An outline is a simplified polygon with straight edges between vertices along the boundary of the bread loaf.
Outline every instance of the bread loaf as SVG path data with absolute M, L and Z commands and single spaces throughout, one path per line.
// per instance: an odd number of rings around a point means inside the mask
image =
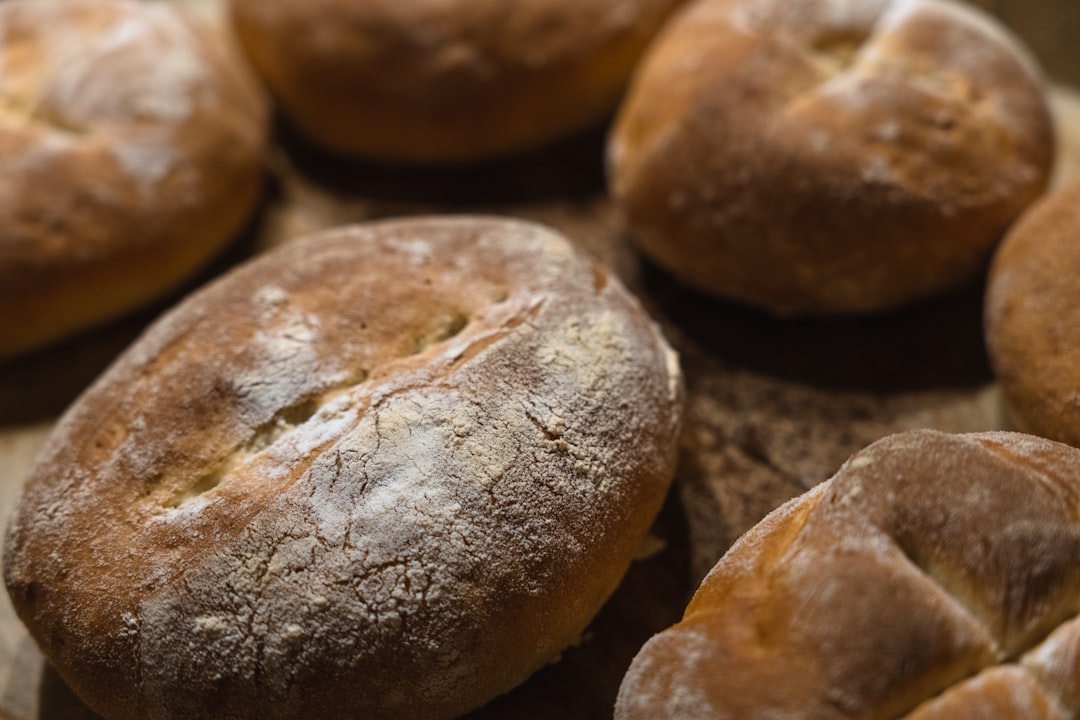
M 1075 270 L 1080 266 L 1080 183 L 1074 183 L 1034 206 L 1008 235 L 995 256 L 987 289 L 985 315 L 986 337 L 990 360 L 1014 427 L 1080 447 L 1080 405 L 1077 401 L 1080 388 L 1080 370 L 1076 367 L 1080 349 L 1080 287 Z
M 266 104 L 239 60 L 211 31 L 183 17 L 168 5 L 108 0 L 41 2 L 10 0 L 0 4 L 0 358 L 31 349 L 99 323 L 165 293 L 192 274 L 238 232 L 254 208 L 262 180 L 262 155 L 267 133 Z
M 918 431 L 887 437 L 853 456 L 831 480 L 778 509 L 738 541 L 703 581 L 680 623 L 651 639 L 637 655 L 620 689 L 615 719 L 751 718 L 973 720 L 1076 718 L 1080 705 L 1080 450 L 1036 437 L 1000 432 L 960 435 Z
M 688 7 L 669 24 L 643 60 L 609 140 L 610 188 L 634 238 L 648 256 L 693 287 L 779 314 L 865 313 L 890 309 L 938 294 L 978 277 L 1005 228 L 1046 186 L 1053 156 L 1053 131 L 1037 67 L 1026 50 L 1004 29 L 972 7 L 947 0 L 703 0 Z
M 387 162 L 430 163 L 467 162 L 531 149 L 600 123 L 613 109 L 649 39 L 680 0 L 536 0 L 510 3 L 481 0 L 368 0 L 356 3 L 350 0 L 231 0 L 231 14 L 238 33 L 254 62 L 293 123 L 312 140 L 334 151 Z
M 682 388 L 677 359 L 639 306 L 604 268 L 586 261 L 564 238 L 538 226 L 510 220 L 441 218 L 390 222 L 340 230 L 288 245 L 239 269 L 190 298 L 149 330 L 67 413 L 39 456 L 9 530 L 4 555 L 5 580 L 17 612 L 56 669 L 90 707 L 107 718 L 452 718 L 510 689 L 574 641 L 622 577 L 661 503 L 673 473 Z

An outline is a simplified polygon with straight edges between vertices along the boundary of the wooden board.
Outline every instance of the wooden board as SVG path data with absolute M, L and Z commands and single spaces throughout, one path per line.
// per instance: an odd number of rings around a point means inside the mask
M 781 321 L 690 292 L 636 255 L 604 195 L 601 130 L 533 156 L 469 169 L 430 171 L 390 169 L 344 161 L 315 151 L 281 127 L 279 143 L 268 160 L 272 179 L 262 211 L 239 242 L 189 289 L 243 259 L 309 231 L 372 218 L 433 212 L 505 214 L 548 222 L 611 267 L 644 302 L 680 352 L 688 383 L 689 399 L 676 485 L 645 549 L 618 591 L 575 648 L 516 690 L 469 716 L 473 718 L 608 718 L 621 675 L 645 638 L 676 620 L 697 582 L 734 539 L 776 506 L 828 477 L 848 455 L 891 432 L 926 427 L 958 432 L 1004 427 L 982 345 L 980 286 L 892 316 L 861 319 Z M 178 294 L 131 318 L 33 356 L 0 365 L 0 515 L 7 517 L 36 452 L 61 411 Z M 93 717 L 48 668 L 14 615 L 6 596 L 0 592 L 0 718 L 56 720 Z M 1053 97 L 1062 139 L 1057 183 L 1080 174 L 1080 95 L 1058 88 Z

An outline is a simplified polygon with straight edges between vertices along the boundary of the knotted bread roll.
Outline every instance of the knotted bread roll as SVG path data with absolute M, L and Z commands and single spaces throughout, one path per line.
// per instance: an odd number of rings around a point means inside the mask
M 790 718 L 817 720 L 908 718 L 912 720 L 1069 720 L 1080 715 L 1080 463 L 1080 450 L 1036 437 L 998 432 L 964 435 L 919 431 L 886 437 L 851 458 L 832 479 L 778 509 L 740 539 L 708 575 L 678 624 L 651 639 L 637 655 L 620 688 L 615 720 Z

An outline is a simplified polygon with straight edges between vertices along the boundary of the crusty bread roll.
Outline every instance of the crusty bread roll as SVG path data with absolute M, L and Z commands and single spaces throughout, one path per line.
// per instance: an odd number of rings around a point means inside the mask
M 987 288 L 985 322 L 988 353 L 1011 421 L 1015 428 L 1080 447 L 1080 278 L 1076 275 L 1080 264 L 1080 182 L 1076 182 L 1042 200 L 1026 214 L 1005 239 L 994 258 Z
M 269 253 L 196 294 L 148 331 L 66 414 L 40 456 L 9 530 L 4 557 L 5 579 L 17 611 L 52 663 L 86 703 L 107 718 L 451 718 L 514 686 L 573 642 L 620 580 L 661 503 L 673 473 L 682 388 L 677 359 L 635 300 L 602 268 L 585 260 L 562 237 L 538 226 L 510 220 L 448 218 L 389 222 L 335 231 Z
M 127 311 L 176 286 L 233 237 L 253 209 L 261 183 L 263 150 L 267 132 L 267 107 L 252 77 L 240 67 L 241 60 L 207 29 L 180 16 L 169 5 L 103 0 L 47 1 L 11 0 L 0 3 L 0 358 L 34 348 Z
M 334 151 L 390 162 L 423 163 L 465 162 L 531 149 L 600 122 L 613 108 L 647 42 L 680 0 L 528 0 L 524 2 L 492 2 L 488 0 L 276 0 L 231 0 L 231 13 L 240 38 L 289 118 L 312 140 Z
M 633 235 L 646 253 L 691 286 L 780 314 L 862 313 L 889 309 L 930 296 L 970 280 L 982 271 L 995 242 L 1017 214 L 1045 189 L 1053 156 L 1052 123 L 1033 60 L 1006 31 L 972 7 L 947 0 L 701 0 L 673 19 L 644 58 L 609 140 L 610 189 Z
M 740 539 L 707 576 L 679 624 L 650 639 L 635 659 L 620 688 L 615 719 L 800 718 L 804 720 L 882 720 L 901 717 L 922 720 L 1006 720 L 1078 717 L 1080 702 L 1080 451 L 1028 435 L 998 432 L 962 435 L 917 431 L 887 437 L 853 456 L 831 480 L 781 507 Z

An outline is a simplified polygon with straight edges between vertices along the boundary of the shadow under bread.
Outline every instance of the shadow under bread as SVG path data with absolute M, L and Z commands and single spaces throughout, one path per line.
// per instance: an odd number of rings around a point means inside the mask
M 779 318 L 756 309 L 702 293 L 684 285 L 666 271 L 644 258 L 642 264 L 642 289 L 651 310 L 708 355 L 773 377 L 829 389 L 886 393 L 948 388 L 974 388 L 993 382 L 983 338 L 982 308 L 985 284 L 982 279 L 945 295 L 889 313 L 857 316 Z

